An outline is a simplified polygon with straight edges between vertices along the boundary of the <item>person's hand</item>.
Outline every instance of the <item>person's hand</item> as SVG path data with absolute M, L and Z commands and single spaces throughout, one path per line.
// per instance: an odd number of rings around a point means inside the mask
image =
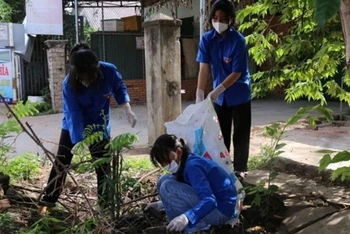
M 124 109 L 126 117 L 126 118 L 131 126 L 132 128 L 136 125 L 137 119 L 136 115 L 134 113 L 131 109 L 131 107 L 129 103 L 127 103 L 124 105 Z
M 204 100 L 204 91 L 200 89 L 197 88 L 196 93 L 196 103 L 200 102 Z
M 218 86 L 212 91 L 208 94 L 207 98 L 211 99 L 214 103 L 215 102 L 218 100 L 220 94 L 224 92 L 225 91 L 225 87 L 221 84 Z
M 146 211 L 151 208 L 158 210 L 158 211 L 162 209 L 163 208 L 164 208 L 162 201 L 155 201 L 157 202 L 152 202 L 147 205 L 144 210 Z
M 188 223 L 189 222 L 187 217 L 185 217 L 187 216 L 183 214 L 175 218 L 168 224 L 167 228 L 169 231 L 173 231 L 180 232 L 184 230 L 187 227 Z

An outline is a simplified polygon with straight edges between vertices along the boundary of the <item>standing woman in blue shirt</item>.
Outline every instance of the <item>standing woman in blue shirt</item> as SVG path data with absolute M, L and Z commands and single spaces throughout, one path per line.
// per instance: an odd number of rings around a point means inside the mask
M 222 225 L 237 220 L 235 216 L 235 210 L 237 199 L 237 192 L 230 175 L 215 162 L 195 154 L 192 154 L 183 139 L 180 139 L 173 135 L 165 134 L 159 137 L 155 142 L 151 150 L 150 155 L 152 163 L 156 166 L 162 167 L 173 174 L 167 175 L 163 175 L 158 181 L 157 186 L 161 201 L 151 203 L 146 207 L 146 211 L 151 208 L 159 210 L 164 208 L 170 222 L 166 228 L 170 231 L 181 231 L 186 230 L 185 233 L 191 233 L 202 230 L 208 230 L 213 225 Z
M 208 94 L 208 98 L 212 99 L 217 114 L 226 147 L 230 152 L 232 126 L 232 122 L 234 129 L 233 139 L 234 155 L 234 169 L 238 176 L 244 176 L 243 172 L 247 172 L 247 164 L 249 152 L 251 121 L 251 83 L 250 74 L 248 68 L 248 52 L 244 36 L 233 28 L 235 20 L 235 8 L 233 4 L 230 0 L 218 0 L 213 4 L 210 16 L 210 22 L 213 29 L 205 33 L 200 42 L 197 60 L 200 64 L 200 68 L 198 78 L 198 83 L 196 95 L 196 103 L 204 100 L 204 91 L 211 74 L 213 78 L 213 91 Z
M 69 167 L 73 156 L 71 151 L 75 144 L 83 140 L 83 135 L 84 129 L 88 126 L 94 125 L 94 131 L 103 131 L 103 140 L 92 145 L 89 148 L 92 158 L 97 159 L 103 157 L 106 152 L 105 147 L 109 140 L 110 136 L 110 98 L 114 97 L 118 104 L 124 106 L 127 119 L 133 128 L 136 123 L 137 117 L 131 110 L 129 97 L 126 85 L 123 83 L 121 75 L 113 64 L 98 61 L 97 56 L 89 49 L 88 45 L 82 43 L 75 46 L 71 52 L 71 68 L 70 72 L 65 78 L 63 82 L 63 116 L 61 133 L 57 155 L 49 177 L 48 182 L 43 199 L 39 203 L 39 205 L 48 206 L 54 206 L 60 195 L 67 174 L 65 170 Z M 106 199 L 103 188 L 104 179 L 109 171 L 110 165 L 106 164 L 96 168 L 98 193 L 98 201 L 101 206 L 105 205 Z M 59 172 L 55 171 L 55 167 L 59 168 Z

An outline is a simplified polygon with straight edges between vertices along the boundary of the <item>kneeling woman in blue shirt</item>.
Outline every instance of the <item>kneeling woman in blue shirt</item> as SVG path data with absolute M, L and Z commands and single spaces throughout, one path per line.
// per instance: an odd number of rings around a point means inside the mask
M 163 175 L 159 180 L 157 186 L 162 201 L 151 203 L 146 207 L 146 210 L 151 207 L 159 210 L 164 208 L 170 222 L 167 228 L 170 231 L 182 231 L 186 229 L 185 233 L 192 233 L 197 231 L 209 229 L 211 225 L 223 225 L 234 218 L 237 199 L 237 192 L 230 176 L 217 164 L 210 160 L 191 153 L 183 139 L 180 139 L 173 135 L 164 134 L 155 141 L 150 154 L 151 161 L 156 166 L 161 166 L 173 174 L 169 175 Z

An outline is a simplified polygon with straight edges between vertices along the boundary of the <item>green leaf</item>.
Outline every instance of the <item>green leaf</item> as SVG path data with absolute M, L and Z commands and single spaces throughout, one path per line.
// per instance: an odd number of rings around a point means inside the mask
M 331 163 L 335 163 L 347 161 L 350 161 L 350 152 L 346 151 L 343 151 L 338 153 L 332 158 Z
M 334 180 L 340 177 L 342 181 L 346 180 L 350 180 L 350 167 L 343 167 L 336 169 L 332 174 L 331 179 Z
M 261 204 L 261 195 L 260 197 L 259 193 L 256 193 L 255 197 L 252 203 L 252 205 L 260 206 Z
M 281 143 L 276 145 L 276 149 L 274 150 L 279 150 L 285 146 L 286 146 L 286 143 Z
M 128 133 L 126 134 L 122 134 L 116 137 L 111 141 L 109 145 L 112 149 L 114 151 L 120 152 L 121 151 L 125 148 L 130 148 L 134 143 L 138 141 L 138 136 L 134 134 Z
M 269 126 L 266 126 L 264 129 L 266 134 L 270 137 L 271 137 L 275 136 L 280 129 L 280 124 L 278 123 L 274 123 Z
M 317 22 L 320 26 L 323 26 L 326 22 L 329 19 L 338 13 L 340 6 L 341 0 L 315 0 L 315 18 Z
M 302 118 L 302 116 L 300 115 L 295 115 L 291 117 L 287 120 L 287 125 L 293 125 L 294 124 Z
M 277 177 L 279 173 L 276 171 L 272 171 L 270 175 L 270 179 L 273 180 Z
M 315 128 L 317 123 L 316 123 L 318 120 L 318 118 L 313 116 L 310 116 L 308 120 L 309 121 L 309 125 L 313 128 Z
M 276 185 L 269 185 L 271 186 L 267 189 L 272 193 L 274 193 L 278 191 L 279 189 L 280 188 Z
M 321 149 L 323 150 L 317 150 L 316 153 L 328 154 L 332 154 L 336 152 L 336 151 L 325 149 Z
M 333 116 L 332 115 L 333 111 L 329 108 L 327 108 L 323 106 L 319 106 L 316 110 L 321 114 L 326 117 L 327 120 L 329 121 L 333 120 Z
M 326 156 L 325 154 L 321 160 L 320 159 L 319 166 L 319 172 L 321 172 L 325 170 L 331 162 L 332 159 L 331 158 L 330 154 L 326 154 Z

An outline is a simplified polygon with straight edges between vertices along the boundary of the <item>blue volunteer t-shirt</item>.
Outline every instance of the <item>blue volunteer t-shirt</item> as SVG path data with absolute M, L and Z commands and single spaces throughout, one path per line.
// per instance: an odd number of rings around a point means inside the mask
M 197 62 L 210 64 L 213 78 L 213 88 L 215 88 L 221 84 L 232 72 L 241 73 L 240 77 L 233 85 L 226 89 L 224 93 L 220 95 L 217 104 L 222 105 L 225 99 L 227 106 L 232 106 L 245 103 L 251 100 L 251 81 L 248 64 L 248 51 L 244 36 L 232 28 L 227 30 L 223 37 L 222 37 L 213 29 L 205 33 L 202 38 L 199 45 L 199 49 L 197 57 Z
M 184 170 L 184 182 L 192 187 L 196 192 L 200 199 L 200 202 L 194 207 L 184 213 L 189 221 L 189 228 L 193 227 L 207 215 L 215 209 L 218 209 L 220 212 L 228 217 L 234 217 L 237 198 L 237 192 L 233 181 L 230 175 L 226 171 L 213 161 L 197 155 L 195 154 L 190 154 L 186 162 Z
M 83 131 L 87 126 L 96 125 L 106 126 L 105 127 L 95 128 L 94 131 L 99 131 L 104 130 L 104 138 L 110 137 L 110 98 L 114 97 L 118 104 L 122 104 L 130 101 L 126 86 L 122 80 L 122 76 L 114 65 L 106 62 L 99 62 L 100 69 L 100 73 L 98 78 L 96 87 L 82 87 L 79 93 L 74 93 L 70 86 L 68 84 L 69 75 L 67 75 L 63 82 L 63 113 L 62 128 L 69 131 L 72 143 L 75 144 L 82 140 L 83 140 Z

